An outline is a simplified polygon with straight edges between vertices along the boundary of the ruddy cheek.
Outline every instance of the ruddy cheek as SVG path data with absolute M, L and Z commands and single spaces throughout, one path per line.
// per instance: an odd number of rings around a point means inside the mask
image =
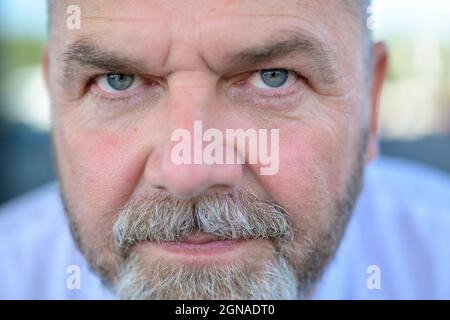
M 137 174 L 133 171 L 135 167 L 132 157 L 132 146 L 129 139 L 124 136 L 118 137 L 112 134 L 94 133 L 85 137 L 85 143 L 82 142 L 78 149 L 79 155 L 79 168 L 82 172 L 79 172 L 81 193 L 90 200 L 88 202 L 92 205 L 111 209 L 115 207 L 121 206 L 127 197 L 132 192 L 133 186 L 133 177 Z
M 275 176 L 262 177 L 260 178 L 265 179 L 266 188 L 274 199 L 281 204 L 284 203 L 290 204 L 299 203 L 301 198 L 305 200 L 311 193 L 314 186 L 312 183 L 314 179 L 310 167 L 313 161 L 313 155 L 308 151 L 308 146 L 298 142 L 294 143 L 285 140 L 284 143 L 280 143 L 280 150 L 279 171 Z
M 299 132 L 298 130 L 285 133 L 280 136 L 280 153 L 279 170 L 277 174 L 272 176 L 260 176 L 260 181 L 266 191 L 275 201 L 294 214 L 299 213 L 305 214 L 312 211 L 317 211 L 318 207 L 326 205 L 322 198 L 330 192 L 330 176 L 332 176 L 330 160 L 326 158 L 327 142 L 316 134 L 311 134 L 307 131 Z

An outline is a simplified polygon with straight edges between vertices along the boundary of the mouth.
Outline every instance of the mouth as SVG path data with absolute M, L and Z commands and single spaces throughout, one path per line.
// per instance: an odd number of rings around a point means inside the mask
M 155 242 L 147 241 L 137 246 L 145 246 L 143 253 L 151 253 L 147 251 L 150 250 L 153 257 L 159 257 L 168 259 L 174 262 L 186 263 L 203 265 L 212 263 L 227 264 L 232 261 L 236 261 L 242 259 L 249 251 L 252 252 L 252 247 L 256 250 L 257 243 L 265 240 L 248 239 L 250 240 L 233 240 L 221 239 L 213 235 L 202 233 L 196 233 L 190 235 L 179 241 Z
M 227 240 L 221 239 L 215 236 L 207 234 L 198 234 L 192 235 L 192 234 L 187 237 L 181 241 L 164 242 L 160 244 L 165 250 L 171 251 L 175 253 L 181 254 L 200 255 L 212 255 L 222 253 L 225 251 L 233 250 L 237 246 L 241 244 L 245 240 Z

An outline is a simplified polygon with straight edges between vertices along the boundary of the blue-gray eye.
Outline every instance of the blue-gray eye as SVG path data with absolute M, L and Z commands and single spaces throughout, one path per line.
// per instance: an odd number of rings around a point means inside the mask
M 285 84 L 288 79 L 289 73 L 287 70 L 283 69 L 268 69 L 260 71 L 261 80 L 267 85 L 273 88 L 277 88 L 280 87 Z
M 129 89 L 132 85 L 134 81 L 134 77 L 133 75 L 121 74 L 107 74 L 106 78 L 108 83 L 114 90 L 121 91 Z

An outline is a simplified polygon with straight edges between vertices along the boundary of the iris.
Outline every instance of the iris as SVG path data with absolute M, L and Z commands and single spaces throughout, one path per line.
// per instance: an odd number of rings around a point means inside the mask
M 134 77 L 133 75 L 119 74 L 108 74 L 107 77 L 107 81 L 110 86 L 115 90 L 120 91 L 126 90 L 126 89 L 130 88 L 134 81 Z
M 285 84 L 288 78 L 289 74 L 288 70 L 282 69 L 266 69 L 268 70 L 263 70 L 260 72 L 261 78 L 264 83 L 265 84 L 271 87 L 276 88 L 280 87 Z

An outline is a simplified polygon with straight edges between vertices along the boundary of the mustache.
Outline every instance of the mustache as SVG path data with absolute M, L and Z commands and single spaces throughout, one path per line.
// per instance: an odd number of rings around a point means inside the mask
M 268 239 L 273 240 L 288 241 L 292 240 L 294 231 L 288 215 L 287 211 L 273 201 L 262 199 L 251 192 L 239 190 L 235 190 L 229 193 L 216 193 L 202 196 L 192 199 L 179 199 L 166 192 L 156 191 L 149 194 L 141 195 L 119 210 L 112 231 L 112 237 L 118 247 L 124 249 L 128 248 L 139 242 L 146 241 L 159 242 L 180 241 L 195 232 L 203 232 L 224 240 Z

